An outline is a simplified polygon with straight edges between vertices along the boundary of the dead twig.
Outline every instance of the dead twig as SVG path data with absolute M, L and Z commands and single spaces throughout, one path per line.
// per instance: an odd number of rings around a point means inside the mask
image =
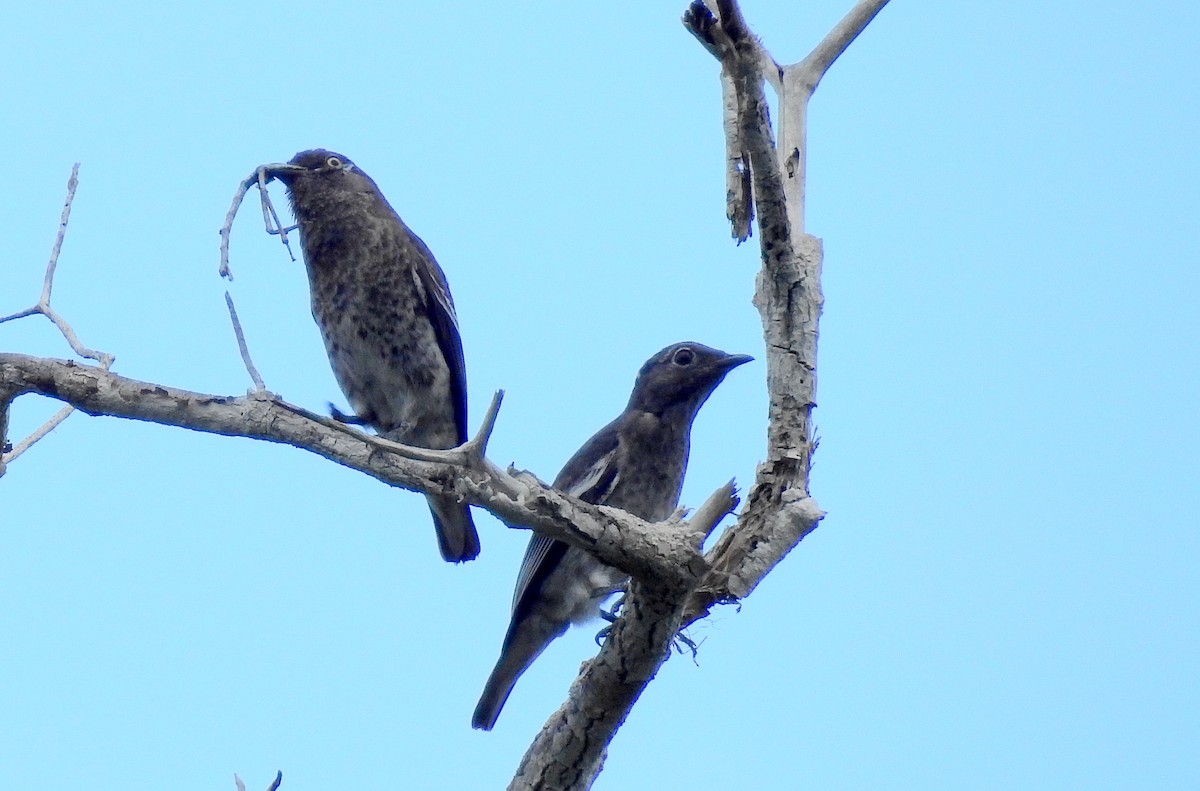
M 243 330 L 241 325 L 230 293 L 226 290 L 225 295 L 226 303 L 230 316 L 238 346 L 243 362 L 257 390 L 262 392 L 266 389 L 264 381 L 252 360 L 247 346 Z
M 62 249 L 78 184 L 79 162 L 73 165 L 68 182 L 66 199 L 62 210 L 58 229 L 44 276 L 42 292 L 37 303 L 29 308 L 1 317 L 0 324 L 40 313 L 52 322 L 78 356 L 96 361 L 102 369 L 109 370 L 115 359 L 114 355 L 84 346 L 71 326 L 50 304 L 58 260 Z M 14 460 L 62 423 L 75 409 L 71 406 L 66 406 L 6 452 L 0 452 L 0 475 L 7 463 Z M 0 440 L 4 439 L 4 432 L 0 432 Z M 3 425 L 8 426 L 6 418 Z
M 270 198 L 267 186 L 269 180 L 264 166 L 259 166 L 255 171 L 240 182 L 219 234 L 221 239 L 219 273 L 224 279 L 233 280 L 233 275 L 229 263 L 229 251 L 232 226 L 237 213 L 250 187 L 257 185 L 259 189 L 261 207 L 266 233 L 279 236 L 292 261 L 296 260 L 287 237 L 288 232 L 298 227 L 294 225 L 284 228 Z

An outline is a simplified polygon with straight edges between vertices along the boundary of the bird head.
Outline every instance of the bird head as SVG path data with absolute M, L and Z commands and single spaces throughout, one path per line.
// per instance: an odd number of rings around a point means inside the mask
M 754 359 L 748 355 L 727 353 L 696 342 L 680 342 L 664 348 L 648 360 L 639 371 L 627 409 L 658 414 L 678 410 L 692 417 L 730 370 Z
M 313 149 L 297 153 L 289 162 L 264 165 L 259 168 L 268 181 L 278 179 L 286 186 L 294 208 L 303 215 L 305 207 L 354 196 L 382 196 L 373 180 L 344 155 L 324 149 Z

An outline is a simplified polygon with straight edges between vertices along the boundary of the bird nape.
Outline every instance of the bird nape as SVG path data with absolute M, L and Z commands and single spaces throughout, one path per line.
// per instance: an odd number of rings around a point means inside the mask
M 688 459 L 692 424 L 701 406 L 730 370 L 753 359 L 746 355 L 732 355 L 692 341 L 668 346 L 649 359 L 640 370 L 625 411 L 594 435 L 572 456 L 554 481 L 553 487 L 591 503 L 616 507 L 650 522 L 666 520 L 677 507 Z M 569 625 L 597 617 L 602 600 L 625 584 L 626 576 L 584 551 L 534 533 L 529 544 L 516 583 L 511 620 L 497 661 L 473 714 L 472 726 L 490 731 L 519 677 L 553 640 L 565 633 Z
M 263 166 L 267 176 L 284 182 L 297 221 L 310 287 L 312 313 L 321 333 L 334 374 L 357 419 L 388 439 L 428 449 L 450 449 L 467 441 L 467 400 L 465 363 L 456 313 L 445 275 L 426 244 L 407 227 L 371 178 L 345 156 L 328 150 L 316 149 L 297 153 L 290 162 Z M 474 560 L 481 547 L 468 506 L 451 495 L 427 494 L 441 555 L 449 562 Z

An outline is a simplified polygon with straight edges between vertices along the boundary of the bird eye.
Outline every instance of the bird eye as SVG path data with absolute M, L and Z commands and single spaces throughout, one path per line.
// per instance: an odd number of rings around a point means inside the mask
M 694 352 L 689 348 L 682 348 L 675 352 L 672 359 L 673 363 L 680 366 L 689 366 L 694 362 L 695 356 Z
M 327 158 L 325 165 L 331 168 L 339 169 L 343 166 L 343 162 L 339 157 L 335 156 L 331 156 Z

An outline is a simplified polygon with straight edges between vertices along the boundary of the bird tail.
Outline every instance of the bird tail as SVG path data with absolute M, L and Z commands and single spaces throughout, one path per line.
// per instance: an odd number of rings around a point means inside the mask
M 497 719 L 518 679 L 539 656 L 551 641 L 566 631 L 567 623 L 557 623 L 535 613 L 526 618 L 514 620 L 506 636 L 499 660 L 489 677 L 472 717 L 472 728 L 491 731 Z
M 496 666 L 488 680 L 483 693 L 474 711 L 472 718 L 472 728 L 488 731 L 492 729 L 520 674 L 526 668 L 519 668 L 515 673 L 513 669 L 502 666 L 506 657 L 502 657 L 501 662 Z
M 463 562 L 475 559 L 481 550 L 478 534 L 468 507 L 453 497 L 441 496 L 426 496 L 431 511 L 440 551 L 443 559 L 449 562 Z

